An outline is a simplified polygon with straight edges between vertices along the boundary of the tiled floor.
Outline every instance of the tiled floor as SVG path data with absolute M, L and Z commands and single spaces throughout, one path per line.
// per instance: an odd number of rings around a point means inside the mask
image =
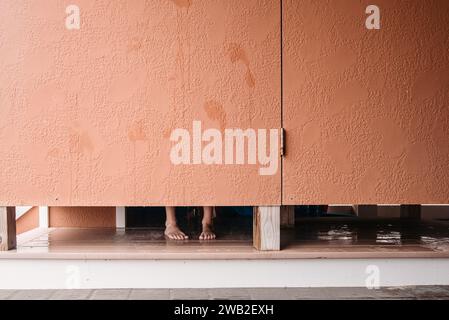
M 187 300 L 199 299 L 234 300 L 242 299 L 259 300 L 326 299 L 435 299 L 449 300 L 449 286 L 423 286 L 421 287 L 406 287 L 384 288 L 376 290 L 370 290 L 363 288 L 257 288 L 225 289 L 119 289 L 95 290 L 0 290 L 0 300 L 19 300 L 38 299 L 67 300 L 83 300 L 87 299 L 94 300 Z
M 0 252 L 0 259 L 21 259 L 34 258 L 57 259 L 73 258 L 90 259 L 290 259 L 315 258 L 449 258 L 449 224 L 441 222 L 417 221 L 394 219 L 383 219 L 366 220 L 354 218 L 316 218 L 298 220 L 295 229 L 281 230 L 282 250 L 278 252 L 259 252 L 252 247 L 251 234 L 251 227 L 246 224 L 239 228 L 227 226 L 218 227 L 218 239 L 213 241 L 202 241 L 195 239 L 196 230 L 191 232 L 192 240 L 184 241 L 169 241 L 164 238 L 162 228 L 132 229 L 39 229 L 19 236 L 17 250 L 6 252 Z

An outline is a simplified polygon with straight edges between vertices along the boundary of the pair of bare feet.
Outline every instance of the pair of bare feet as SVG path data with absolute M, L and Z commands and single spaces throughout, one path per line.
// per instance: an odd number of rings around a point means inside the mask
M 187 240 L 188 236 L 183 232 L 180 229 L 177 224 L 175 213 L 175 207 L 166 207 L 166 228 L 164 233 L 169 239 L 174 240 Z M 213 207 L 204 207 L 204 212 L 202 222 L 202 232 L 199 237 L 200 240 L 212 240 L 217 237 L 213 231 Z

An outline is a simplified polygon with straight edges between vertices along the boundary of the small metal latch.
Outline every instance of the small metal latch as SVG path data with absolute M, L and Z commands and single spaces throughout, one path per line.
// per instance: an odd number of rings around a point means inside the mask
M 285 154 L 285 132 L 284 128 L 280 128 L 280 155 L 282 158 Z

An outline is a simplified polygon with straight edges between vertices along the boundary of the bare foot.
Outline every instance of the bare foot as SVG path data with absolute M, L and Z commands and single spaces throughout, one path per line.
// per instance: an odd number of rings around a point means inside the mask
M 210 224 L 203 224 L 203 227 L 202 232 L 199 238 L 201 240 L 212 240 L 216 238 L 216 236 L 212 229 L 212 225 Z
M 188 236 L 180 230 L 178 226 L 175 224 L 173 225 L 166 225 L 166 229 L 165 229 L 164 233 L 169 239 L 174 240 L 184 240 L 188 239 Z

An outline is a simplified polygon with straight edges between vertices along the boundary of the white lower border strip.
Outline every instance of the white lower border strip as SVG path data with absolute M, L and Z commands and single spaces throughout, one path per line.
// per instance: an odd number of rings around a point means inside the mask
M 248 287 L 365 287 L 373 270 L 378 270 L 380 286 L 443 285 L 449 285 L 449 259 L 382 259 L 276 260 L 50 260 L 5 260 L 0 260 L 0 289 L 36 289 L 99 288 L 225 288 Z

